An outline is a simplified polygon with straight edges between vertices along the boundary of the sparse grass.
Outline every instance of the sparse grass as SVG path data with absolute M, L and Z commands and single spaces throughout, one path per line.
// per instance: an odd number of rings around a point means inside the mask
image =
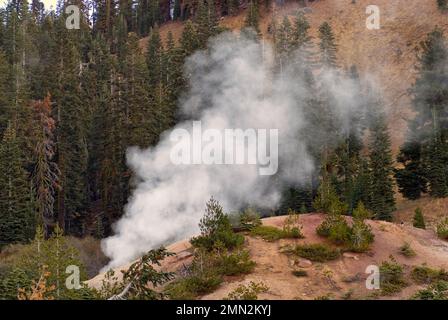
M 353 289 L 350 289 L 345 293 L 340 297 L 344 300 L 352 300 L 353 295 L 354 291 Z
M 260 237 L 264 240 L 269 242 L 273 242 L 279 240 L 279 239 L 294 238 L 303 238 L 303 236 L 295 231 L 289 231 L 284 230 L 271 226 L 266 226 L 262 225 L 256 227 L 251 230 L 251 235 Z
M 399 253 L 407 257 L 412 257 L 416 256 L 416 254 L 414 250 L 413 250 L 408 242 L 405 242 L 399 249 Z
M 297 277 L 307 277 L 308 275 L 307 271 L 303 270 L 296 270 L 292 271 L 292 274 Z
M 330 293 L 327 294 L 315 297 L 314 300 L 331 300 L 332 296 L 332 294 Z
M 424 266 L 420 266 L 414 267 L 414 268 L 411 273 L 411 276 L 414 281 L 419 284 L 431 284 L 441 280 L 446 281 L 448 282 L 448 272 L 442 269 L 433 269 L 427 266 L 423 265 Z
M 422 290 L 420 290 L 410 299 L 419 300 L 448 300 L 448 282 L 446 281 L 439 281 Z
M 297 256 L 317 262 L 323 262 L 338 259 L 341 255 L 340 249 L 334 249 L 326 245 L 322 244 L 306 244 L 304 245 L 298 245 L 289 250 L 289 253 L 297 254 Z
M 224 300 L 258 300 L 258 294 L 266 292 L 270 289 L 267 285 L 262 282 L 256 283 L 252 281 L 247 285 L 241 284 L 236 288 L 232 291 L 229 294 Z

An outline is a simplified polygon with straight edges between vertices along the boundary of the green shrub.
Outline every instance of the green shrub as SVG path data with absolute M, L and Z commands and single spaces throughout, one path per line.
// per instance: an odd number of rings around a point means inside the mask
M 211 252 L 204 248 L 199 248 L 195 250 L 193 261 L 186 271 L 187 274 L 183 277 L 177 279 L 166 286 L 165 293 L 171 299 L 177 300 L 180 299 L 193 299 L 199 296 L 213 292 L 223 281 L 222 274 L 219 273 L 217 266 L 222 256 L 226 254 L 226 249 L 224 248 L 222 243 L 218 243 L 216 247 Z M 222 249 L 222 252 L 217 251 Z
M 444 11 L 448 9 L 448 0 L 437 0 L 437 4 L 439 9 L 442 11 Z
M 299 229 L 293 228 L 288 230 L 282 229 L 277 228 L 272 226 L 266 226 L 263 225 L 256 227 L 251 230 L 251 236 L 258 236 L 267 241 L 272 242 L 276 241 L 280 239 L 291 238 L 303 238 L 303 236 Z
M 239 219 L 239 227 L 243 230 L 251 230 L 252 228 L 260 226 L 262 224 L 259 213 L 252 208 L 247 208 L 244 212 L 240 214 Z
M 181 278 L 174 281 L 167 285 L 165 292 L 172 300 L 193 300 L 199 296 L 207 294 L 212 292 L 217 289 L 222 282 L 222 276 L 219 275 L 213 272 L 204 272 Z
M 446 240 L 448 240 L 448 217 L 446 217 L 437 224 L 437 234 L 439 238 Z
M 226 248 L 229 249 L 235 248 L 241 246 L 244 242 L 244 236 L 233 232 L 228 216 L 224 214 L 223 210 L 219 203 L 212 197 L 207 203 L 204 217 L 200 221 L 199 226 L 201 231 L 201 235 L 193 238 L 190 241 L 193 246 L 197 248 L 204 248 L 209 251 L 212 250 L 217 242 L 223 243 Z
M 430 284 L 441 280 L 446 281 L 448 281 L 448 272 L 442 269 L 436 270 L 438 269 L 433 269 L 424 265 L 422 266 L 418 266 L 413 268 L 411 275 L 412 279 L 417 283 L 422 284 Z
M 419 290 L 412 298 L 412 299 L 419 300 L 448 300 L 448 282 L 446 281 L 439 281 L 422 290 Z
M 258 236 L 262 238 L 264 240 L 271 242 L 278 240 L 284 237 L 284 233 L 281 229 L 271 226 L 266 226 L 262 225 L 257 227 L 256 227 L 251 230 L 251 235 L 254 236 Z
M 324 221 L 320 224 L 316 230 L 317 234 L 327 238 L 334 243 L 348 247 L 349 250 L 357 252 L 364 252 L 368 250 L 370 245 L 374 240 L 374 235 L 372 232 L 371 227 L 364 222 L 364 219 L 371 216 L 370 212 L 365 207 L 361 201 L 353 212 L 353 223 L 351 227 L 342 215 L 338 214 L 331 214 L 327 215 Z
M 308 276 L 308 275 L 307 271 L 303 270 L 295 270 L 291 272 L 293 273 L 292 274 L 297 277 L 304 277 Z
M 413 250 L 408 242 L 406 242 L 399 248 L 399 252 L 403 255 L 407 257 L 412 257 L 416 255 L 415 251 Z
M 167 286 L 165 292 L 171 299 L 193 299 L 199 296 L 212 292 L 220 285 L 223 280 L 223 276 L 232 276 L 250 273 L 255 268 L 255 263 L 250 258 L 250 253 L 246 250 L 238 250 L 234 252 L 230 252 L 225 248 L 223 244 L 218 242 L 211 252 L 204 248 L 196 249 L 193 261 L 188 270 L 187 275 L 174 281 Z
M 256 283 L 252 281 L 247 285 L 243 285 L 245 284 L 240 285 L 231 292 L 229 294 L 224 300 L 257 300 L 258 298 L 258 294 L 263 293 L 268 291 L 270 289 L 262 282 Z
M 303 245 L 297 245 L 292 249 L 292 253 L 296 254 L 297 256 L 311 260 L 311 261 L 322 262 L 338 259 L 340 257 L 341 253 L 339 249 L 334 249 L 326 245 L 322 244 L 307 244 Z
M 401 291 L 407 284 L 404 280 L 404 274 L 402 266 L 398 264 L 395 260 L 391 259 L 391 262 L 384 261 L 380 267 L 380 283 L 383 296 L 384 295 L 390 295 Z
M 340 215 L 328 214 L 324 221 L 320 224 L 316 230 L 317 234 L 321 236 L 329 238 L 333 242 L 337 244 L 345 244 L 349 243 L 351 230 L 344 217 Z
M 217 267 L 219 273 L 223 275 L 230 276 L 243 274 L 247 274 L 253 271 L 255 266 L 255 262 L 250 259 L 249 251 L 245 250 L 239 250 L 229 254 L 225 254 L 217 260 L 217 264 L 216 269 Z
M 413 226 L 417 228 L 426 229 L 426 227 L 423 214 L 421 208 L 419 208 L 419 207 L 415 209 L 415 213 L 413 219 Z

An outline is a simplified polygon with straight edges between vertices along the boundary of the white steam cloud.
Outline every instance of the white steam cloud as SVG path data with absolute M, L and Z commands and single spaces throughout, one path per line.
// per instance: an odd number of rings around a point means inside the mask
M 279 172 L 274 178 L 259 175 L 257 165 L 174 165 L 169 158 L 174 143 L 170 139 L 169 132 L 165 132 L 157 146 L 144 150 L 133 148 L 128 149 L 128 163 L 138 180 L 135 190 L 126 207 L 124 217 L 114 226 L 115 234 L 103 241 L 103 251 L 112 259 L 107 268 L 125 264 L 145 252 L 160 245 L 188 237 L 198 232 L 198 223 L 203 214 L 206 202 L 213 196 L 221 203 L 227 212 L 236 210 L 246 205 L 255 205 L 259 207 L 274 208 L 280 200 L 280 186 L 286 182 L 299 184 L 309 177 L 315 168 L 304 138 L 306 122 L 303 114 L 308 94 L 301 79 L 288 71 L 277 77 L 272 73 L 272 48 L 228 32 L 215 38 L 210 42 L 208 51 L 198 52 L 186 61 L 186 71 L 190 79 L 190 89 L 180 108 L 188 119 L 175 127 L 192 131 L 192 120 L 201 120 L 202 129 L 275 129 L 279 130 L 278 146 Z M 333 81 L 331 74 L 322 83 L 332 83 L 328 89 L 340 98 L 336 105 L 343 124 L 357 105 L 353 96 L 350 82 Z

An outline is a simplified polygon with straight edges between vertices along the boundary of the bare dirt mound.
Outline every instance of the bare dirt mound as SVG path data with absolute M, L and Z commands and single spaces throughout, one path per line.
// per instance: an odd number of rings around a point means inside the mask
M 380 266 L 383 261 L 388 261 L 392 255 L 398 263 L 403 266 L 407 280 L 413 267 L 425 264 L 433 268 L 448 268 L 448 242 L 438 240 L 433 230 L 421 230 L 406 225 L 402 226 L 382 221 L 367 221 L 376 237 L 369 253 L 345 253 L 337 260 L 321 263 L 308 261 L 300 258 L 289 256 L 281 252 L 282 247 L 291 244 L 302 244 L 325 243 L 326 240 L 318 236 L 315 231 L 326 215 L 321 214 L 305 214 L 300 216 L 305 238 L 298 240 L 281 240 L 274 242 L 269 242 L 246 235 L 246 246 L 249 250 L 252 258 L 256 263 L 255 271 L 246 276 L 238 277 L 230 277 L 214 292 L 201 298 L 204 299 L 221 299 L 225 297 L 240 284 L 246 284 L 252 281 L 258 282 L 262 281 L 269 287 L 269 291 L 260 295 L 259 299 L 314 299 L 325 296 L 335 299 L 348 298 L 367 299 L 377 297 L 378 291 L 366 290 L 365 281 L 368 275 L 365 271 L 370 264 Z M 178 255 L 165 260 L 162 267 L 167 270 L 175 271 L 191 261 L 191 249 L 188 241 L 181 241 L 167 248 Z M 408 285 L 400 293 L 390 296 L 381 296 L 381 299 L 406 299 L 423 287 L 408 281 Z M 284 216 L 263 219 L 263 225 L 282 227 Z M 406 257 L 399 253 L 399 249 L 405 242 L 409 243 L 416 254 L 414 257 Z M 101 274 L 87 282 L 90 286 L 99 287 L 104 276 Z M 296 277 L 291 272 L 299 269 L 307 271 L 307 277 Z

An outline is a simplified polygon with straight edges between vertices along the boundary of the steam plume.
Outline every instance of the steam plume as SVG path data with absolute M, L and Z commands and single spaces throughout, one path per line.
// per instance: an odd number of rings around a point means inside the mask
M 181 110 L 190 120 L 179 123 L 176 127 L 192 131 L 192 120 L 201 120 L 202 130 L 234 128 L 279 129 L 278 147 L 279 171 L 274 185 L 272 177 L 260 176 L 256 165 L 175 165 L 169 160 L 173 145 L 168 132 L 164 133 L 158 146 L 144 150 L 130 148 L 127 155 L 128 163 L 139 181 L 125 209 L 125 214 L 115 226 L 115 235 L 103 240 L 103 251 L 112 259 L 108 267 L 118 266 L 130 261 L 151 248 L 190 236 L 198 232 L 198 222 L 203 213 L 206 201 L 212 196 L 219 200 L 227 212 L 238 209 L 245 205 L 274 208 L 280 200 L 280 186 L 286 182 L 299 184 L 315 170 L 304 137 L 305 120 L 303 113 L 308 93 L 301 78 L 285 71 L 279 78 L 272 75 L 272 50 L 270 46 L 229 33 L 225 33 L 211 40 L 208 52 L 197 52 L 187 60 L 185 69 L 190 79 L 190 90 L 181 104 Z M 334 83 L 330 73 L 324 81 L 339 99 L 337 115 L 345 119 L 358 106 L 353 101 L 351 84 L 347 82 Z

